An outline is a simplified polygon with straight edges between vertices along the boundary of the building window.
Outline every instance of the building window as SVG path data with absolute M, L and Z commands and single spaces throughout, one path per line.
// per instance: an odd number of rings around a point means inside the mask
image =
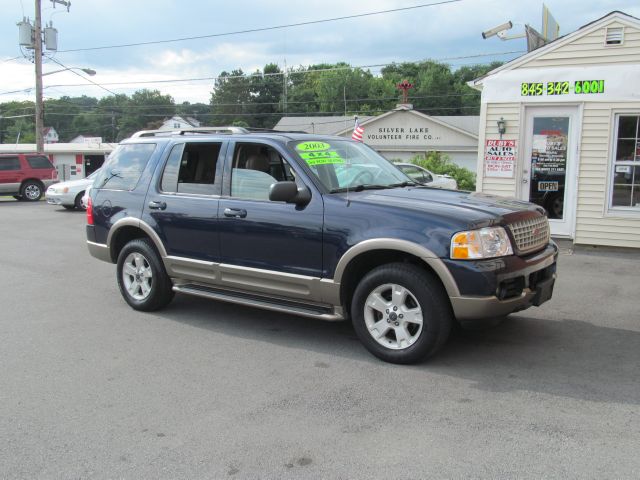
M 613 178 L 611 202 L 611 207 L 617 209 L 626 209 L 640 212 L 640 114 L 631 115 L 627 114 L 619 114 L 616 120 L 613 169 Z

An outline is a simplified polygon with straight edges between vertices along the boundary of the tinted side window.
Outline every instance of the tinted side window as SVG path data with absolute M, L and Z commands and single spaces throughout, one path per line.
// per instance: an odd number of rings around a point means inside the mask
M 31 168 L 36 169 L 52 169 L 53 167 L 48 158 L 40 156 L 28 156 L 27 161 Z
M 111 154 L 94 182 L 93 187 L 98 189 L 102 188 L 118 190 L 132 190 L 136 185 L 149 159 L 156 148 L 156 144 L 145 143 L 143 144 L 132 144 L 120 145 Z
M 160 190 L 164 192 L 171 193 L 177 192 L 178 174 L 183 153 L 184 148 L 184 144 L 178 144 L 173 147 L 165 166 L 162 177 Z
M 0 157 L 0 171 L 3 170 L 19 170 L 20 168 L 20 162 L 18 157 Z
M 231 178 L 231 196 L 245 199 L 268 200 L 270 186 L 279 181 L 294 181 L 295 177 L 291 168 L 284 158 L 274 149 L 268 145 L 238 143 L 235 148 Z
M 174 146 L 166 163 L 161 182 L 161 190 L 165 192 L 210 195 L 217 193 L 214 186 L 217 162 L 223 143 L 188 143 Z

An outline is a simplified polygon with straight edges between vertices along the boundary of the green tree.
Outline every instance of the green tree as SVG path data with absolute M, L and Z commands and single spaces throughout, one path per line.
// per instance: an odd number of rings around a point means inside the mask
M 213 113 L 212 122 L 215 125 L 228 125 L 238 120 L 246 120 L 245 113 L 250 113 L 251 93 L 251 82 L 249 78 L 245 76 L 241 68 L 230 72 L 223 71 L 215 81 L 211 97 L 212 115 Z

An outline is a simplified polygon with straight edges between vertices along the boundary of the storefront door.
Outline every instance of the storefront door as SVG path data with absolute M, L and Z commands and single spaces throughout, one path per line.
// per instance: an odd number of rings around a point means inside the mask
M 520 197 L 544 207 L 548 213 L 552 235 L 574 238 L 576 191 L 575 173 L 577 168 L 577 155 L 578 107 L 568 106 L 550 107 L 531 107 L 526 109 L 524 161 L 520 173 Z

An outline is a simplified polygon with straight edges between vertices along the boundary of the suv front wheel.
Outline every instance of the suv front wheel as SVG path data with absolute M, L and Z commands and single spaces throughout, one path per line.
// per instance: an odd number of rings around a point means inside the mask
M 117 264 L 117 280 L 120 291 L 126 302 L 134 309 L 144 311 L 153 311 L 163 308 L 173 299 L 174 293 L 172 289 L 172 283 L 166 272 L 159 256 L 150 241 L 146 239 L 135 239 L 126 244 L 119 254 Z
M 430 273 L 411 264 L 394 263 L 375 268 L 364 277 L 356 288 L 351 305 L 351 315 L 356 334 L 367 349 L 376 356 L 388 362 L 403 364 L 414 363 L 434 354 L 445 342 L 449 335 L 453 317 L 446 293 L 438 280 Z

